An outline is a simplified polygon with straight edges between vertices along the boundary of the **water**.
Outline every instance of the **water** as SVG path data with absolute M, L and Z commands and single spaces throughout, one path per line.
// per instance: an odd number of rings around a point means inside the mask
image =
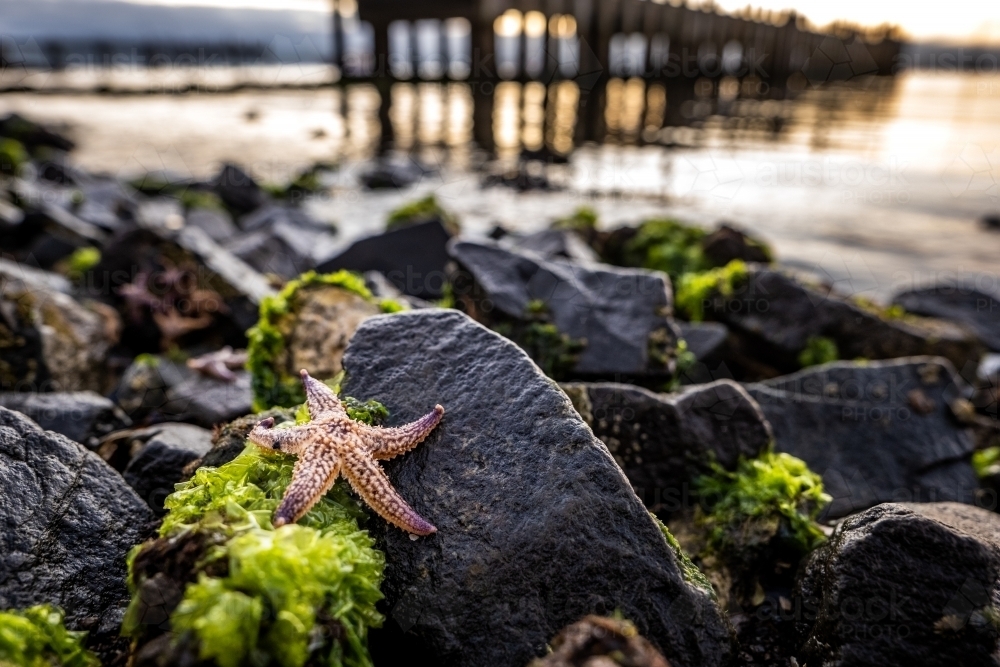
M 844 290 L 883 300 L 899 289 L 951 280 L 988 289 L 1000 287 L 1000 235 L 976 224 L 981 215 L 1000 213 L 1000 76 L 910 72 L 890 80 L 865 80 L 854 85 L 804 92 L 795 100 L 785 102 L 707 97 L 689 103 L 690 126 L 660 129 L 650 117 L 658 92 L 637 81 L 620 83 L 605 112 L 612 142 L 575 148 L 567 165 L 549 166 L 549 179 L 566 187 L 562 191 L 518 193 L 505 188 L 480 189 L 479 155 L 471 145 L 471 94 L 465 84 L 402 84 L 394 90 L 392 116 L 397 142 L 440 170 L 404 192 L 368 192 L 357 187 L 356 174 L 372 156 L 378 141 L 378 95 L 370 85 L 312 90 L 248 90 L 217 94 L 129 95 L 8 93 L 0 96 L 0 113 L 13 111 L 66 128 L 79 144 L 74 158 L 85 168 L 130 177 L 148 170 L 167 169 L 191 176 L 209 176 L 224 159 L 242 163 L 261 181 L 280 183 L 317 161 L 338 162 L 329 193 L 305 203 L 316 216 L 337 225 L 345 239 L 379 230 L 388 210 L 431 191 L 460 216 L 468 233 L 483 234 L 495 224 L 522 231 L 539 229 L 584 203 L 597 210 L 605 227 L 665 214 L 707 226 L 728 219 L 771 243 L 783 263 L 819 271 Z M 499 154 L 509 161 L 522 146 L 571 142 L 575 116 L 574 91 L 513 84 L 495 91 L 494 132 Z M 666 145 L 628 145 L 637 135 Z

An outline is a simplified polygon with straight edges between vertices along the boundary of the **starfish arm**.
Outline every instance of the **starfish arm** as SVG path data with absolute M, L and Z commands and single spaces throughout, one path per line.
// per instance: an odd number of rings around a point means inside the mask
M 438 531 L 435 527 L 424 519 L 403 500 L 392 486 L 389 480 L 377 462 L 363 451 L 354 450 L 345 456 L 343 472 L 353 488 L 370 507 L 386 521 L 412 534 L 427 535 Z
M 256 425 L 248 436 L 249 441 L 267 451 L 278 451 L 286 453 L 299 454 L 303 451 L 304 443 L 308 440 L 310 431 L 314 430 L 311 424 L 282 428 L 274 428 L 274 418 L 269 418 Z
M 340 459 L 331 448 L 314 446 L 303 451 L 295 465 L 292 479 L 274 516 L 274 527 L 296 522 L 314 506 L 330 489 L 338 477 L 341 467 Z
M 434 410 L 418 420 L 400 427 L 390 428 L 371 428 L 365 431 L 371 454 L 376 460 L 387 460 L 404 453 L 412 449 L 426 438 L 440 422 L 444 413 L 444 408 L 437 404 Z
M 311 377 L 306 370 L 302 368 L 300 375 L 305 390 L 307 406 L 312 419 L 328 416 L 339 415 L 346 415 L 346 411 L 336 394 L 324 383 Z

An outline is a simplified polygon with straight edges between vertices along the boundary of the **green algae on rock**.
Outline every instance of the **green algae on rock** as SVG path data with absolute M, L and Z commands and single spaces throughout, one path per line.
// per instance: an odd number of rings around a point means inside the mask
M 358 526 L 368 516 L 340 483 L 296 524 L 274 530 L 270 519 L 291 480 L 294 457 L 269 454 L 251 445 L 233 460 L 217 468 L 203 467 L 164 501 L 168 513 L 160 529 L 161 539 L 135 551 L 130 566 L 134 596 L 122 629 L 139 640 L 149 639 L 150 628 L 144 624 L 152 604 L 161 597 L 158 582 L 172 565 L 143 560 L 143 552 L 154 552 L 173 542 L 189 541 L 195 544 L 194 571 L 187 573 L 182 597 L 169 613 L 169 626 L 177 638 L 171 650 L 196 651 L 200 659 L 213 661 L 221 667 L 252 664 L 300 667 L 308 662 L 324 665 L 370 666 L 366 642 L 368 628 L 380 626 L 383 618 L 376 610 L 385 557 L 373 547 L 373 539 Z
M 371 666 L 367 645 L 368 629 L 380 626 L 383 619 L 374 606 L 380 599 L 384 557 L 362 526 L 368 514 L 340 482 L 294 525 L 274 530 L 271 518 L 292 478 L 295 457 L 266 452 L 249 443 L 237 457 L 217 467 L 202 466 L 164 501 L 168 513 L 160 528 L 160 539 L 135 548 L 130 558 L 130 582 L 134 594 L 122 630 L 137 641 L 140 666 L 144 655 L 166 652 L 158 658 L 203 660 L 225 667 L 247 664 L 300 667 L 306 664 L 354 667 Z M 389 414 L 380 403 L 354 401 L 348 415 L 371 425 Z M 309 420 L 304 406 L 297 413 L 298 420 Z M 288 428 L 293 422 L 285 421 L 276 428 Z
M 788 454 L 768 451 L 753 459 L 741 459 L 733 473 L 716 464 L 711 464 L 712 472 L 697 479 L 694 484 L 704 510 L 699 522 L 708 529 L 709 547 L 720 553 L 736 554 L 779 535 L 803 554 L 812 550 L 825 540 L 825 535 L 816 520 L 823 508 L 832 499 L 824 492 L 821 477 L 810 470 L 804 461 Z
M 675 555 L 683 577 L 688 583 L 701 589 L 713 599 L 717 599 L 716 593 L 710 581 L 700 569 L 694 563 L 668 528 L 654 513 L 650 511 L 650 516 L 660 529 L 668 545 Z
M 359 275 L 344 270 L 324 275 L 310 271 L 287 283 L 279 294 L 263 298 L 258 323 L 248 331 L 248 368 L 251 373 L 255 412 L 271 407 L 295 407 L 305 400 L 298 373 L 300 368 L 306 367 L 319 378 L 328 379 L 341 370 L 340 361 L 348 340 L 360 322 L 376 314 L 397 312 L 404 307 L 392 300 L 376 300 Z
M 99 659 L 84 647 L 83 643 L 87 633 L 67 630 L 64 624 L 64 613 L 58 608 L 48 605 L 35 605 L 22 611 L 12 610 L 0 612 L 0 665 L 15 667 L 96 667 L 100 665 Z
M 440 220 L 445 229 L 454 236 L 460 232 L 460 224 L 457 217 L 440 206 L 433 194 L 420 199 L 403 205 L 390 212 L 386 224 L 386 231 L 392 230 L 433 220 Z
M 813 336 L 808 339 L 806 346 L 799 355 L 798 360 L 800 365 L 803 367 L 818 365 L 835 361 L 839 359 L 839 352 L 835 341 L 831 338 L 820 336 Z
M 635 234 L 625 245 L 623 251 L 623 259 L 627 265 L 662 271 L 668 274 L 676 282 L 683 274 L 707 270 L 712 267 L 702 252 L 701 242 L 708 233 L 700 227 L 687 225 L 671 219 L 655 219 L 644 221 Z
M 733 260 L 723 267 L 695 273 L 687 273 L 681 276 L 676 285 L 675 303 L 677 310 L 687 315 L 690 320 L 695 322 L 704 320 L 704 303 L 716 294 L 726 297 L 731 296 L 737 288 L 741 286 L 748 276 L 746 264 L 741 260 Z

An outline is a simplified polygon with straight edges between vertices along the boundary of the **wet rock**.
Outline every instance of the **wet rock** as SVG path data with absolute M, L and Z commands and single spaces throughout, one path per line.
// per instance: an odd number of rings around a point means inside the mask
M 22 608 L 41 603 L 55 604 L 65 609 L 68 628 L 89 631 L 88 644 L 99 653 L 106 664 L 123 664 L 128 641 L 119 638 L 119 627 L 130 597 L 125 582 L 128 551 L 152 533 L 153 513 L 122 479 L 97 456 L 61 435 L 43 430 L 21 414 L 0 407 L 0 485 L 3 489 L 0 514 L 0 608 Z
M 607 451 L 573 409 L 569 400 L 517 347 L 454 310 L 422 310 L 369 319 L 357 330 L 344 360 L 348 380 L 344 392 L 361 399 L 377 398 L 390 410 L 392 424 L 401 424 L 425 413 L 435 402 L 446 406 L 445 419 L 421 446 L 384 466 L 397 491 L 439 528 L 434 536 L 417 540 L 373 517 L 372 532 L 386 553 L 384 592 L 389 617 L 380 637 L 372 636 L 371 647 L 395 653 L 390 658 L 444 665 L 522 665 L 544 653 L 546 643 L 559 629 L 589 613 L 608 614 L 618 608 L 675 666 L 724 665 L 730 656 L 730 631 L 707 591 L 685 580 L 676 556 Z
M 262 275 L 218 245 L 202 229 L 183 227 L 176 231 L 157 228 L 134 229 L 118 234 L 102 253 L 101 260 L 84 278 L 90 292 L 120 310 L 125 324 L 121 340 L 132 353 L 160 351 L 171 346 L 202 344 L 210 348 L 226 345 L 246 347 L 245 331 L 256 321 L 260 300 L 274 291 Z
M 452 256 L 466 273 L 453 280 L 457 303 L 476 319 L 491 324 L 498 317 L 527 321 L 534 310 L 541 309 L 561 333 L 586 344 L 571 371 L 574 376 L 594 376 L 617 374 L 666 376 L 672 373 L 678 331 L 672 317 L 672 293 L 669 279 L 664 273 L 599 265 L 587 266 L 557 261 L 549 261 L 531 253 L 506 250 L 496 245 L 455 239 L 449 247 Z
M 733 260 L 767 263 L 771 261 L 770 252 L 766 246 L 724 222 L 719 228 L 701 240 L 702 252 L 713 266 L 724 266 Z
M 212 182 L 213 189 L 227 207 L 238 213 L 247 213 L 267 203 L 270 199 L 264 191 L 251 176 L 234 164 L 225 164 Z
M 968 431 L 954 419 L 949 405 L 968 391 L 948 361 L 930 356 L 868 363 L 835 362 L 746 387 L 773 427 L 777 451 L 787 452 L 805 461 L 811 469 L 822 475 L 826 492 L 834 498 L 825 511 L 825 518 L 839 518 L 882 502 L 901 501 L 927 502 L 944 500 L 973 503 L 977 482 L 969 459 L 975 445 Z
M 185 363 L 160 356 L 145 355 L 134 361 L 124 373 L 115 394 L 118 403 L 132 419 L 139 422 L 180 421 L 189 422 L 208 428 L 234 419 L 251 411 L 252 397 L 249 371 L 235 369 L 233 381 L 210 377 L 191 368 Z
M 381 273 L 404 294 L 430 300 L 441 298 L 446 279 L 445 268 L 450 258 L 447 251 L 447 244 L 451 236 L 439 219 L 401 227 L 382 234 L 359 240 L 337 255 L 322 262 L 317 269 L 323 273 L 344 269 L 358 272 L 377 271 Z
M 186 225 L 200 229 L 216 242 L 222 244 L 236 235 L 238 230 L 227 212 L 215 209 L 205 208 L 196 208 L 188 212 L 185 219 Z
M 591 615 L 561 631 L 551 642 L 552 652 L 544 658 L 533 660 L 529 667 L 575 667 L 580 664 L 592 667 L 618 665 L 625 667 L 670 667 L 670 665 L 656 649 L 638 633 L 634 626 L 628 621 Z
M 981 291 L 960 289 L 953 286 L 942 286 L 903 292 L 893 297 L 893 303 L 914 314 L 944 319 L 961 324 L 971 330 L 988 349 L 1000 353 L 1000 296 L 985 293 Z
M 976 370 L 975 377 L 975 393 L 972 399 L 973 406 L 981 413 L 996 422 L 1000 416 L 1000 354 L 986 354 L 982 359 Z
M 435 171 L 414 161 L 390 160 L 382 160 L 370 168 L 360 173 L 358 177 L 363 186 L 369 189 L 401 189 L 409 187 Z
M 996 600 L 1000 599 L 1000 518 L 994 512 L 955 503 L 883 504 L 846 519 L 831 539 L 811 556 L 800 585 L 800 609 L 807 610 L 800 624 L 805 642 L 802 656 L 808 663 L 835 666 L 866 665 L 993 666 L 997 649 Z
M 76 248 L 91 245 L 99 246 L 106 242 L 109 236 L 107 230 L 78 216 L 81 193 L 76 188 L 56 185 L 39 180 L 18 179 L 14 182 L 13 193 L 24 214 L 20 223 L 0 229 L 0 243 L 6 252 L 20 261 L 24 261 L 49 269 L 56 261 L 69 254 Z
M 716 322 L 700 322 L 694 323 L 679 321 L 677 323 L 681 338 L 686 342 L 687 350 L 693 354 L 696 361 L 708 364 L 721 361 L 728 333 L 728 329 L 723 324 Z
M 692 508 L 691 488 L 694 478 L 708 471 L 710 462 L 715 461 L 728 470 L 735 470 L 739 457 L 754 458 L 772 441 L 771 430 L 760 409 L 741 386 L 728 379 L 708 384 L 693 386 L 678 394 L 658 394 L 636 386 L 611 383 L 566 383 L 563 388 L 596 436 L 602 440 L 646 506 L 665 520 L 674 512 Z
M 141 443 L 123 472 L 124 479 L 158 516 L 164 514 L 163 501 L 174 489 L 174 485 L 181 480 L 186 466 L 208 453 L 212 446 L 212 432 L 206 429 L 183 423 L 165 423 L 132 432 L 127 436 L 132 443 L 130 449 L 136 449 L 136 443 Z
M 232 253 L 259 271 L 273 274 L 286 278 L 292 278 L 316 266 L 319 260 L 330 255 L 336 247 L 335 229 L 312 218 L 299 209 L 285 206 L 267 205 L 239 219 L 239 225 L 246 232 L 231 239 L 225 246 Z
M 981 226 L 985 229 L 991 231 L 1000 231 L 1000 215 L 988 214 L 981 217 L 979 221 Z
M 118 340 L 120 321 L 114 311 L 99 303 L 78 301 L 57 288 L 65 285 L 63 280 L 53 275 L 31 270 L 12 262 L 2 261 L 0 265 L 0 391 L 73 391 L 92 390 L 104 394 L 109 379 L 105 361 L 109 350 Z
M 113 431 L 124 428 L 130 424 L 130 420 L 111 400 L 92 391 L 74 392 L 32 393 L 0 392 L 0 406 L 25 414 L 44 429 L 62 434 L 92 450 L 96 448 L 101 438 Z
M 583 239 L 579 234 L 573 231 L 564 229 L 548 229 L 514 240 L 512 244 L 513 249 L 533 252 L 549 260 L 558 260 L 592 264 L 600 261 L 596 253 Z
M 809 284 L 762 265 L 748 265 L 746 280 L 735 286 L 731 296 L 707 295 L 702 304 L 706 318 L 724 322 L 731 331 L 740 335 L 757 358 L 785 372 L 799 368 L 799 356 L 813 338 L 824 337 L 834 341 L 841 358 L 887 359 L 918 355 L 943 356 L 961 369 L 969 360 L 978 360 L 982 349 L 980 343 L 962 327 L 946 321 L 912 316 L 895 319 L 877 313 L 835 293 L 822 284 Z

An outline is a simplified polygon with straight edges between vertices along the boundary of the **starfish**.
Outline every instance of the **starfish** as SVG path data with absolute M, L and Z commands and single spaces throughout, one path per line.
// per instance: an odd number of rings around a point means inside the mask
M 248 437 L 251 442 L 265 450 L 296 454 L 298 459 L 293 470 L 293 477 L 275 514 L 274 527 L 296 522 L 327 492 L 342 473 L 361 498 L 386 521 L 414 535 L 426 535 L 436 532 L 436 528 L 418 514 L 398 494 L 377 461 L 390 459 L 412 449 L 426 438 L 442 419 L 444 408 L 437 404 L 433 411 L 416 421 L 397 428 L 373 427 L 351 419 L 335 393 L 323 383 L 313 378 L 303 369 L 300 374 L 305 389 L 311 422 L 290 428 L 274 428 L 274 418 L 263 419 L 253 428 Z

